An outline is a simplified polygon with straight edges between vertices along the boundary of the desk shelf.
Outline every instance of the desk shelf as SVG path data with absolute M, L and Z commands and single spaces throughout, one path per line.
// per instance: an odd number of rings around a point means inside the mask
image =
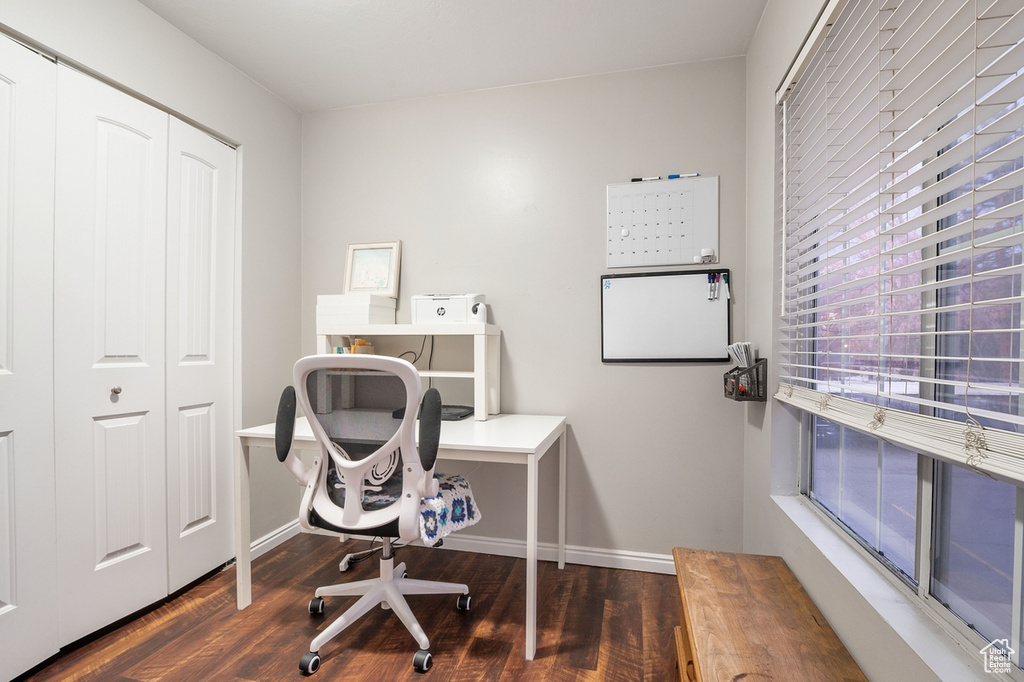
M 422 378 L 452 378 L 475 379 L 476 373 L 472 371 L 455 371 L 433 370 L 423 370 L 418 372 Z
M 474 383 L 474 420 L 483 421 L 491 415 L 500 414 L 500 327 L 492 324 L 478 323 L 454 324 L 341 324 L 317 319 L 317 353 L 330 353 L 341 344 L 341 337 L 362 338 L 372 341 L 374 337 L 440 337 L 465 336 L 473 338 L 473 370 L 418 370 L 422 378 L 450 378 L 470 380 Z

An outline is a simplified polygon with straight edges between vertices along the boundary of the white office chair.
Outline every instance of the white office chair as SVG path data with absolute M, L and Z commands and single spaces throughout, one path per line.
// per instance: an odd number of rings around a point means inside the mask
M 394 565 L 393 538 L 408 542 L 434 535 L 436 517 L 424 531 L 423 518 L 434 512 L 421 513 L 421 501 L 438 496 L 439 486 L 450 492 L 466 482 L 459 477 L 435 478 L 433 469 L 439 441 L 441 400 L 436 389 L 429 389 L 423 398 L 419 429 L 420 445 L 417 449 L 415 433 L 421 386 L 417 370 L 405 360 L 374 355 L 342 354 L 304 357 L 294 367 L 295 390 L 286 387 L 279 406 L 276 437 L 277 456 L 305 488 L 298 513 L 303 530 L 319 534 L 381 537 L 383 544 L 379 578 L 317 588 L 308 608 L 312 615 L 322 614 L 325 596 L 360 596 L 359 600 L 314 638 L 298 666 L 303 673 L 312 674 L 321 666 L 320 647 L 378 604 L 395 612 L 420 646 L 413 659 L 414 669 L 424 673 L 432 664 L 428 638 L 406 602 L 405 594 L 458 594 L 457 609 L 469 611 L 470 597 L 467 585 L 406 579 L 405 563 Z M 297 401 L 308 420 L 322 451 L 309 468 L 290 449 Z M 444 515 L 475 513 L 468 485 L 455 491 L 457 503 L 443 505 Z

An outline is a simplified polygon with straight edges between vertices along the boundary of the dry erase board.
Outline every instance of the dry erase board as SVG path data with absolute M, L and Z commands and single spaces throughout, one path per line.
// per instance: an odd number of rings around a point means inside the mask
M 602 323 L 602 361 L 607 362 L 729 362 L 727 347 L 731 342 L 731 324 L 729 300 L 729 269 L 712 269 L 708 270 L 605 275 L 601 277 Z
M 703 249 L 712 250 L 715 255 L 711 263 L 717 262 L 719 244 L 719 178 L 713 175 L 607 185 L 607 268 L 650 266 L 690 265 L 700 261 Z

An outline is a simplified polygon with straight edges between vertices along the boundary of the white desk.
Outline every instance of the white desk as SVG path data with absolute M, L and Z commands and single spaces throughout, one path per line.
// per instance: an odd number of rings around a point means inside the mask
M 527 466 L 527 536 L 526 659 L 534 660 L 536 649 L 538 509 L 538 462 L 557 440 L 559 449 L 558 566 L 563 569 L 565 560 L 565 504 L 566 456 L 565 417 L 502 414 L 490 417 L 487 421 L 464 420 L 452 422 L 442 422 L 438 459 L 518 464 Z M 251 585 L 250 480 L 249 455 L 251 447 L 274 448 L 275 423 L 239 430 L 235 434 L 239 441 L 235 480 L 236 558 L 237 607 L 245 609 L 252 602 Z M 320 451 L 305 416 L 296 420 L 292 445 L 294 449 Z

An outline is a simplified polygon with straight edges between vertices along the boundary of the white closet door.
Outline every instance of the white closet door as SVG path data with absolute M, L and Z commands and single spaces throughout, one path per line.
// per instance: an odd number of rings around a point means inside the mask
M 0 679 L 9 679 L 57 652 L 56 544 L 53 495 L 52 284 L 54 133 L 56 65 L 0 35 Z
M 54 272 L 55 342 L 55 426 L 57 521 L 59 547 L 58 580 L 61 609 L 58 628 L 63 645 L 167 595 L 165 409 L 164 397 L 165 231 L 168 115 L 70 68 L 58 67 L 58 93 Z
M 233 557 L 232 483 L 233 469 L 232 386 L 233 303 L 236 151 L 176 118 L 170 118 L 169 145 L 167 255 L 167 407 L 169 592 L 175 591 Z

